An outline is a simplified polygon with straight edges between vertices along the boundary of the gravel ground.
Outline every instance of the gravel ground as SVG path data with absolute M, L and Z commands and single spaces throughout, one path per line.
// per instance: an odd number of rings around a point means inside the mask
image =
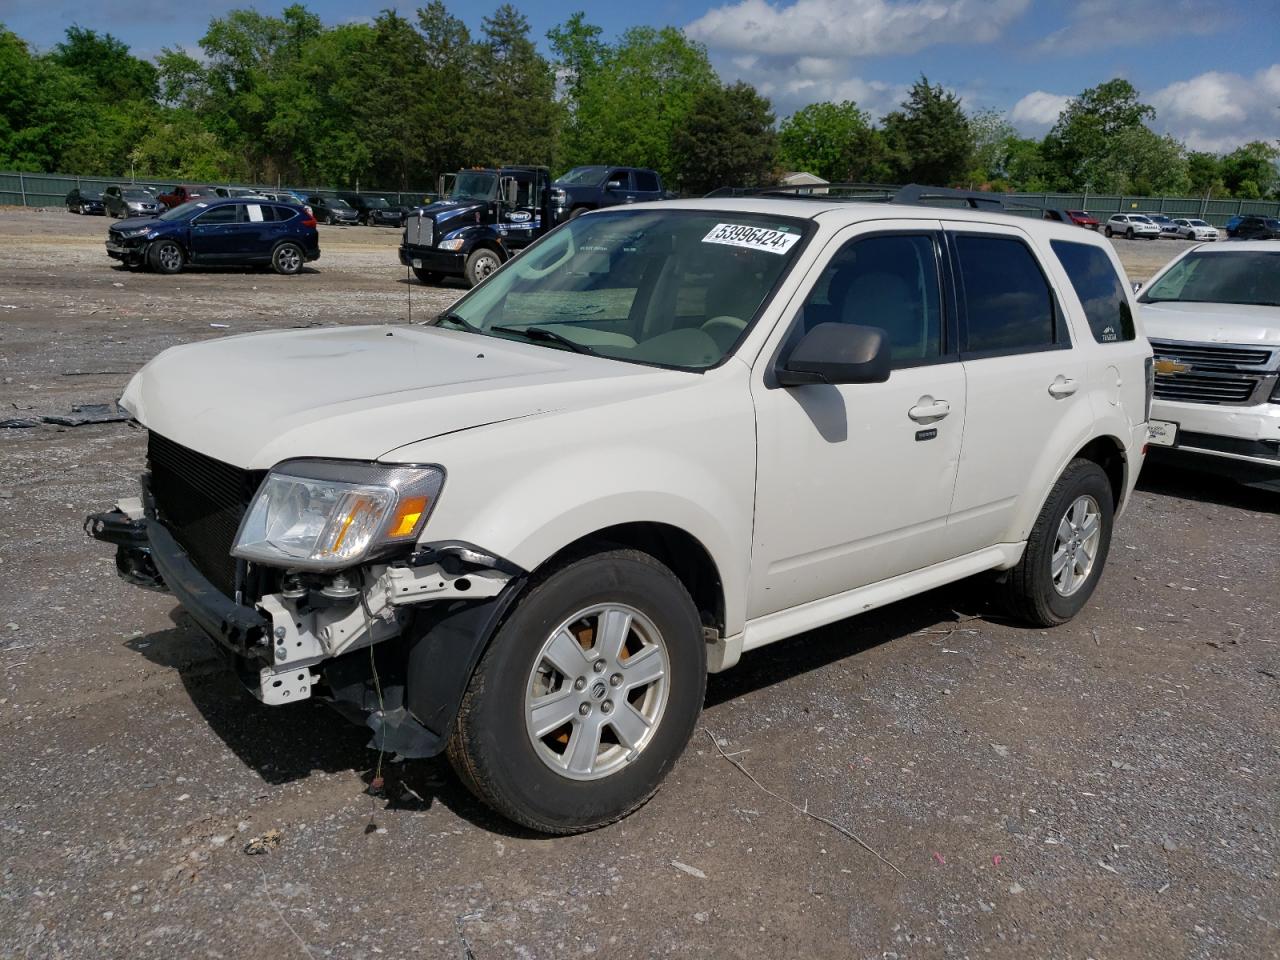
M 131 492 L 144 452 L 142 434 L 121 424 L 0 431 L 0 730 L 0 958 L 363 958 L 772 957 L 1251 958 L 1280 956 L 1278 857 L 1280 493 L 1167 471 L 1148 473 L 1118 531 L 1106 577 L 1078 620 L 1048 633 L 1002 621 L 970 581 L 749 654 L 735 671 L 711 678 L 705 716 L 692 744 L 655 800 L 620 825 L 555 841 L 517 831 L 469 798 L 443 762 L 413 762 L 390 772 L 386 798 L 364 793 L 375 760 L 361 732 L 316 703 L 265 709 L 244 693 L 168 595 L 141 592 L 115 579 L 110 551 L 80 532 L 81 517 Z M 56 212 L 0 211 L 0 402 L 6 411 L 64 412 L 71 403 L 112 401 L 137 366 L 169 344 L 278 326 L 398 320 L 444 307 L 462 288 L 409 288 L 395 259 L 396 230 L 323 228 L 323 258 L 302 278 L 228 269 L 163 277 L 114 269 L 100 247 L 107 221 Z M 1169 241 L 1117 243 L 1133 279 L 1144 278 L 1182 246 Z M 856 834 L 883 858 L 779 798 Z M 758 780 L 758 785 L 720 756 L 712 735 Z M 261 857 L 243 852 L 252 838 L 266 838 Z

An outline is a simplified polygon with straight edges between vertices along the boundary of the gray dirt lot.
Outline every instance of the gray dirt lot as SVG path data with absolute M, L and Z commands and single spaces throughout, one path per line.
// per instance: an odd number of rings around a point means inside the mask
M 514 830 L 468 797 L 443 762 L 415 762 L 391 772 L 386 799 L 364 793 L 374 760 L 362 734 L 318 703 L 265 709 L 246 694 L 167 595 L 139 592 L 116 579 L 109 550 L 82 535 L 81 517 L 131 492 L 142 463 L 143 434 L 122 424 L 0 431 L 0 730 L 0 958 L 315 958 L 819 957 L 1202 958 L 1279 956 L 1280 700 L 1280 493 L 1152 469 L 1119 527 L 1107 573 L 1091 604 L 1075 622 L 1047 633 L 1008 623 L 984 603 L 980 584 L 965 583 L 747 655 L 736 670 L 710 679 L 706 713 L 694 741 L 655 800 L 621 824 L 588 835 L 551 840 Z M 136 367 L 169 344 L 271 327 L 403 320 L 409 305 L 393 229 L 324 228 L 317 271 L 292 279 L 251 271 L 193 272 L 170 278 L 113 269 L 101 248 L 105 219 L 0 210 L 0 406 L 43 413 L 116 397 Z M 716 752 L 712 731 L 766 788 L 854 832 L 898 869 L 764 792 Z M 1119 242 L 1132 276 L 1145 277 L 1181 246 Z M 460 290 L 413 287 L 416 314 L 445 306 Z M 275 829 L 281 841 L 268 855 L 246 856 L 245 843 Z

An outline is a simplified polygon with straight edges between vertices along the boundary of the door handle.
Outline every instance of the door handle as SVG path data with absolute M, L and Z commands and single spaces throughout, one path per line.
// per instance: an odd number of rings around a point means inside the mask
M 1064 377 L 1060 375 L 1048 386 L 1048 393 L 1056 399 L 1063 399 L 1072 395 L 1078 390 L 1078 384 L 1076 380 Z
M 939 421 L 949 415 L 951 408 L 948 402 L 940 400 L 935 400 L 931 397 L 926 396 L 921 398 L 908 412 L 908 416 L 917 423 L 927 423 Z

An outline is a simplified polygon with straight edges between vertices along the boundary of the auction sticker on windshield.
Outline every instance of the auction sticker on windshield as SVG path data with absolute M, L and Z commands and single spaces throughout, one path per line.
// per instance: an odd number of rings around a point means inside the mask
M 702 239 L 704 243 L 721 244 L 766 251 L 777 254 L 786 254 L 801 235 L 751 226 L 719 223 Z

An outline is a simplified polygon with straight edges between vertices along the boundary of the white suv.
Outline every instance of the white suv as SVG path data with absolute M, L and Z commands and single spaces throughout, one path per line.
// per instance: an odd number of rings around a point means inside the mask
M 167 588 L 232 658 L 260 700 L 279 705 L 320 695 L 374 730 L 373 746 L 408 757 L 447 752 L 469 787 L 507 817 L 549 833 L 594 828 L 624 816 L 652 795 L 688 741 L 703 703 L 706 673 L 730 668 L 747 651 L 987 570 L 1016 614 L 1041 627 L 1065 622 L 1083 607 L 1104 570 L 1115 516 L 1128 500 L 1145 454 L 1148 345 L 1135 323 L 1132 295 L 1109 243 L 1076 227 L 973 211 L 812 199 L 723 199 L 619 207 L 575 218 L 538 241 L 427 326 L 337 327 L 247 335 L 168 349 L 134 377 L 121 402 L 150 433 L 143 495 L 86 520 L 90 534 L 119 545 L 118 567 L 128 580 Z
M 1162 458 L 1204 467 L 1248 481 L 1280 479 L 1280 245 L 1272 241 L 1235 241 L 1190 249 L 1162 269 L 1143 290 L 1140 309 L 1155 352 L 1155 380 L 1151 442 Z
M 1160 226 L 1143 214 L 1115 214 L 1110 217 L 1105 226 L 1104 231 L 1106 237 L 1110 238 L 1118 234 L 1130 240 L 1140 238 L 1149 240 L 1159 238 L 1161 234 Z

